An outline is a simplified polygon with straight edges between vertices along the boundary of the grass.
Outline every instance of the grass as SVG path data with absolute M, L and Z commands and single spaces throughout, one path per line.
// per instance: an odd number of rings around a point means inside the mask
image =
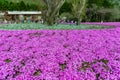
M 44 30 L 48 29 L 46 30 L 62 30 L 66 29 L 64 30 L 75 29 L 77 30 L 82 29 L 104 29 L 111 28 L 113 27 L 107 26 L 94 25 L 90 25 L 82 24 L 78 26 L 76 25 L 67 25 L 63 24 L 65 25 L 61 24 L 52 26 L 42 25 L 44 24 L 32 23 L 27 24 L 29 23 L 26 23 L 22 24 L 10 24 L 0 25 L 0 30 L 29 30 L 33 29 L 38 30 L 36 29 Z

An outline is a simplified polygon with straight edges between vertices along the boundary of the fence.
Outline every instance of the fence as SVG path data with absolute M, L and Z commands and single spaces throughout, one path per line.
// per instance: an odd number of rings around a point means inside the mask
M 1 15 L 0 20 L 1 23 L 24 23 L 37 22 L 43 23 L 43 21 L 41 17 L 41 12 L 39 11 L 5 11 L 7 12 L 2 12 L 0 15 Z

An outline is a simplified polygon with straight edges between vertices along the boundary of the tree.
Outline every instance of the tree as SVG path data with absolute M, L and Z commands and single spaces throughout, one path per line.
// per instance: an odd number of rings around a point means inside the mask
M 25 1 L 21 1 L 19 4 L 20 8 L 19 6 L 20 11 L 24 10 L 26 7 L 25 3 L 23 2 Z
M 65 0 L 42 0 L 44 3 L 46 7 L 47 8 L 43 11 L 43 15 L 44 23 L 50 26 L 56 23 L 57 22 L 57 18 L 59 15 L 59 11 L 63 4 L 64 4 Z
M 112 11 L 111 11 L 114 6 L 113 2 L 115 1 L 113 0 L 88 0 L 87 3 L 87 7 L 86 11 L 87 9 L 86 14 L 86 18 L 87 16 L 86 21 L 102 21 L 100 20 L 105 21 L 110 21 L 111 15 L 112 15 Z
M 60 16 L 62 13 L 69 13 L 67 12 L 71 13 L 72 11 L 72 3 L 69 3 L 66 1 L 61 8 L 59 12 L 60 12 Z
M 79 25 L 81 21 L 84 14 L 85 14 L 84 11 L 85 13 L 86 3 L 88 1 L 84 0 L 69 0 L 72 4 L 72 11 L 74 16 L 77 20 L 77 25 Z

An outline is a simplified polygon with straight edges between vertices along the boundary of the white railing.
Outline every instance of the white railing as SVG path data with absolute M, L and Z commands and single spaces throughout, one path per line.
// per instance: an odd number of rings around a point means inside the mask
M 11 15 L 18 15 L 23 14 L 21 15 L 27 14 L 25 15 L 34 14 L 32 15 L 39 14 L 37 15 L 41 14 L 41 11 L 8 11 L 8 14 Z

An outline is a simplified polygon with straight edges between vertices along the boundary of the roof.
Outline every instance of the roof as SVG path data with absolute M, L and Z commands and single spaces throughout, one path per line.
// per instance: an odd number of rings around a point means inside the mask
M 8 11 L 8 14 L 12 15 L 19 14 L 41 14 L 41 11 Z

